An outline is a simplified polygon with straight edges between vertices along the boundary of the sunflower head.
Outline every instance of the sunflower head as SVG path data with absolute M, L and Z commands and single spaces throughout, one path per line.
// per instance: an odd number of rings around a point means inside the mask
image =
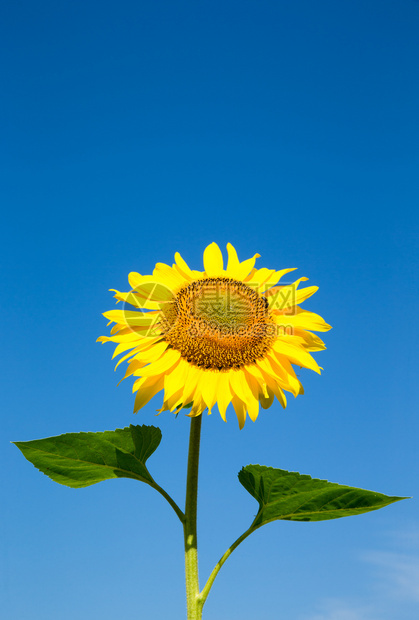
M 282 277 L 295 269 L 274 270 L 254 267 L 258 254 L 240 263 L 233 245 L 227 243 L 228 261 L 225 269 L 222 253 L 214 242 L 204 250 L 204 272 L 192 270 L 177 252 L 172 267 L 159 262 L 151 275 L 129 274 L 130 291 L 124 292 L 114 291 L 116 300 L 123 302 L 123 309 L 108 311 L 104 315 L 113 325 L 110 337 L 102 336 L 97 341 L 117 343 L 114 356 L 125 353 L 118 363 L 128 360 L 128 368 L 124 377 L 135 376 L 133 390 L 136 394 L 134 412 L 141 408 L 158 392 L 163 391 L 163 405 L 160 411 L 169 410 L 176 413 L 183 407 L 191 408 L 189 416 L 198 416 L 208 407 L 209 414 L 216 403 L 224 421 L 227 407 L 232 404 L 242 429 L 247 415 L 255 422 L 260 406 L 267 409 L 276 397 L 282 406 L 286 406 L 285 390 L 296 396 L 304 392 L 293 366 L 310 368 L 320 374 L 320 369 L 310 352 L 326 349 L 322 341 L 313 331 L 326 331 L 330 328 L 319 315 L 301 309 L 299 304 L 316 292 L 317 287 L 298 288 L 308 278 L 301 278 L 290 284 L 278 284 Z

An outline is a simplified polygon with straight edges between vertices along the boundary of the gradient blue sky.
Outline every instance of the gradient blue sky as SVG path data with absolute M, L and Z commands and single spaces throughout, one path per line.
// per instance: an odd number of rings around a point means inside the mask
M 290 402 L 285 413 L 277 403 L 240 431 L 232 411 L 226 425 L 216 413 L 204 420 L 200 488 L 200 569 L 202 581 L 229 544 L 248 527 L 257 507 L 235 478 L 242 464 L 260 463 L 395 495 L 419 496 L 417 391 L 419 88 L 419 2 L 412 0 L 189 1 L 16 1 L 2 4 L 0 14 L 2 147 L 1 152 L 3 222 L 0 232 L 2 260 L 2 475 L 0 617 L 9 620 L 53 620 L 135 618 L 158 620 L 184 618 L 182 531 L 169 506 L 149 488 L 129 480 L 111 481 L 76 491 L 56 484 L 37 472 L 9 442 L 83 430 L 98 431 L 139 423 L 160 425 L 163 443 L 149 463 L 158 482 L 182 504 L 189 419 L 165 414 L 155 418 L 159 396 L 134 418 L 130 382 L 116 386 L 124 371 L 113 372 L 112 345 L 101 346 L 94 341 L 108 330 L 101 313 L 114 307 L 110 288 L 125 289 L 128 271 L 150 273 L 157 261 L 171 263 L 176 250 L 195 268 L 202 268 L 202 251 L 209 242 L 233 243 L 242 259 L 260 253 L 259 265 L 274 268 L 296 267 L 321 289 L 304 306 L 323 315 L 334 328 L 325 337 L 328 350 L 316 355 L 324 374 L 302 373 L 306 395 Z M 279 522 L 263 527 L 240 546 L 222 570 L 205 607 L 205 620 L 416 620 L 419 613 L 419 510 L 416 498 L 364 516 L 315 524 Z

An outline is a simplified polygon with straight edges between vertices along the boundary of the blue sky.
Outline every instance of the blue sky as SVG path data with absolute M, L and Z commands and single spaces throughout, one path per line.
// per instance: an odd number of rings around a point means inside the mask
M 0 13 L 2 146 L 1 151 L 3 222 L 0 232 L 2 263 L 2 416 L 1 617 L 32 620 L 132 617 L 160 619 L 184 617 L 182 532 L 169 507 L 151 489 L 129 480 L 111 481 L 76 491 L 53 483 L 28 464 L 11 442 L 70 432 L 99 431 L 139 423 L 160 425 L 164 441 L 149 465 L 158 482 L 182 503 L 189 419 L 167 413 L 156 418 L 159 396 L 134 418 L 130 382 L 116 386 L 124 371 L 113 372 L 112 347 L 95 344 L 97 336 L 108 333 L 101 313 L 114 307 L 109 287 L 124 290 L 130 270 L 150 274 L 156 262 L 171 263 L 176 250 L 196 269 L 202 269 L 202 252 L 209 242 L 233 243 L 242 259 L 261 253 L 258 265 L 273 268 L 295 267 L 321 289 L 304 306 L 322 315 L 334 328 L 324 336 L 328 349 L 316 355 L 324 374 L 301 372 L 306 395 L 290 402 L 285 413 L 278 403 L 241 431 L 231 410 L 226 425 L 216 413 L 203 421 L 199 517 L 201 582 L 230 543 L 248 527 L 257 507 L 235 478 L 243 464 L 260 463 L 393 495 L 418 496 L 417 404 L 418 216 L 419 3 L 415 1 L 212 1 L 28 2 L 3 3 Z M 261 528 L 241 545 L 221 571 L 205 607 L 205 620 L 279 620 L 415 620 L 419 609 L 419 509 L 416 498 L 364 516 L 315 524 L 279 522 Z

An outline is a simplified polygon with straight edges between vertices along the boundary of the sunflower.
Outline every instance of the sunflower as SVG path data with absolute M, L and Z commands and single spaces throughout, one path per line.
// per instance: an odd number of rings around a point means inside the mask
M 157 263 L 152 275 L 129 274 L 130 292 L 114 291 L 116 300 L 123 302 L 123 309 L 107 311 L 104 315 L 112 324 L 111 337 L 101 336 L 97 341 L 117 343 L 113 357 L 125 353 L 118 363 L 129 360 L 125 377 L 135 377 L 133 390 L 136 394 L 134 409 L 135 413 L 160 391 L 164 392 L 162 411 L 167 410 L 177 413 L 183 408 L 190 408 L 189 416 L 199 416 L 207 407 L 209 414 L 216 403 L 220 414 L 225 421 L 227 407 L 232 404 L 241 429 L 248 415 L 255 422 L 259 412 L 259 404 L 266 410 L 275 398 L 286 408 L 286 391 L 296 396 L 304 392 L 293 366 L 309 368 L 320 374 L 320 368 L 310 353 L 325 349 L 324 342 L 312 332 L 331 329 L 320 316 L 300 308 L 300 304 L 316 292 L 318 287 L 299 288 L 300 283 L 308 279 L 303 277 L 290 284 L 277 285 L 281 278 L 295 269 L 274 270 L 254 267 L 258 254 L 240 263 L 234 246 L 227 244 L 228 261 L 225 269 L 221 251 L 216 243 L 212 243 L 203 251 L 204 272 L 192 270 L 177 252 L 173 266 Z

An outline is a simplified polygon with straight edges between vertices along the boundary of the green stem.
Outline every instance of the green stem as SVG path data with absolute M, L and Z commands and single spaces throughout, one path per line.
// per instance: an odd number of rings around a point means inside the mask
M 188 459 L 185 510 L 183 514 L 175 503 L 169 502 L 175 510 L 183 524 L 184 532 L 186 589 L 187 605 L 187 620 L 202 620 L 202 610 L 217 575 L 223 565 L 237 547 L 252 533 L 259 527 L 254 525 L 257 519 L 258 514 L 249 528 L 230 546 L 217 563 L 210 575 L 202 591 L 199 591 L 197 536 L 197 503 L 200 439 L 202 418 L 202 414 L 196 417 L 191 418 Z
M 209 577 L 206 584 L 201 593 L 199 597 L 200 600 L 201 610 L 207 598 L 214 581 L 218 573 L 225 562 L 239 545 L 242 542 L 257 528 L 254 528 L 252 524 L 247 531 L 244 532 L 227 550 L 220 559 L 214 568 Z
M 187 620 L 201 620 L 202 616 L 202 604 L 199 595 L 198 563 L 197 540 L 197 501 L 200 437 L 202 418 L 202 414 L 191 418 L 187 475 L 186 496 L 184 518 L 185 570 L 186 586 L 187 608 Z
M 176 503 L 165 490 L 160 487 L 154 480 L 153 484 L 149 483 L 152 488 L 153 488 L 161 494 L 167 501 L 173 509 L 178 517 L 183 524 L 185 519 L 184 514 L 177 504 Z

